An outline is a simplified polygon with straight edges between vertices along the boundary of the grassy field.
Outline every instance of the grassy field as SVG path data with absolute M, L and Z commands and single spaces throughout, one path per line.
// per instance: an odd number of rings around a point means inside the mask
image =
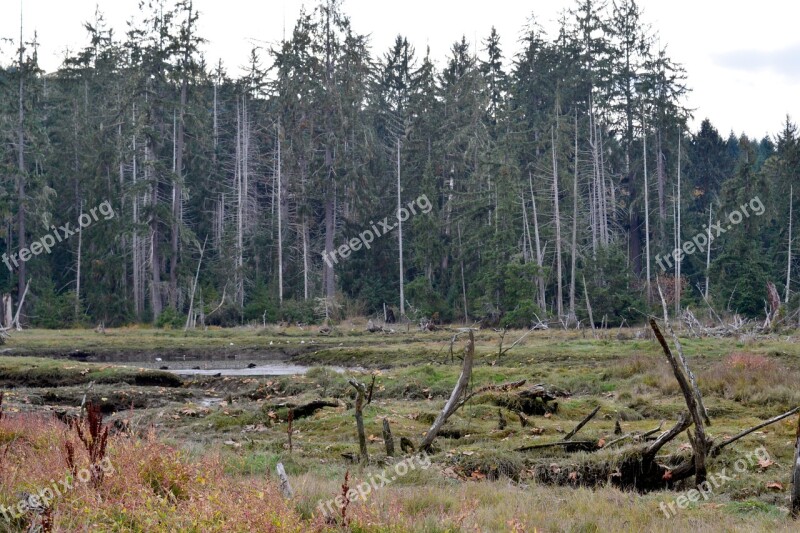
M 477 332 L 473 389 L 522 379 L 564 392 L 554 409 L 529 415 L 524 427 L 506 393 L 480 394 L 450 418 L 429 456 L 410 455 L 387 461 L 382 436 L 383 419 L 389 420 L 398 448 L 401 436 L 417 444 L 447 400 L 460 371 L 463 336 L 450 346 L 454 331 L 419 333 L 401 326 L 392 333 L 366 334 L 362 322 L 340 324 L 331 335 L 320 335 L 317 328 L 245 328 L 189 332 L 126 328 L 99 333 L 81 330 L 19 332 L 8 341 L 0 361 L 0 382 L 5 389 L 4 418 L 0 425 L 2 505 L 12 504 L 18 491 L 35 489 L 38 477 L 22 476 L 33 460 L 50 466 L 40 476 L 61 476 L 65 465 L 59 440 L 66 430 L 21 421 L 43 412 L 76 415 L 88 381 L 96 382 L 89 395 L 120 433 L 111 437 L 108 453 L 135 491 L 118 493 L 119 472 L 100 488 L 83 487 L 55 502 L 56 530 L 73 530 L 84 512 L 101 531 L 248 531 L 254 518 L 232 510 L 234 493 L 244 505 L 271 519 L 257 523 L 262 530 L 446 531 L 796 531 L 797 525 L 787 516 L 789 483 L 797 416 L 765 428 L 732 445 L 710 464 L 709 474 L 729 473 L 718 488 L 698 501 L 679 500 L 691 487 L 687 484 L 645 494 L 617 490 L 610 481 L 592 489 L 583 473 L 593 468 L 611 470 L 621 454 L 631 453 L 639 444 L 625 441 L 613 449 L 568 454 L 556 447 L 520 452 L 520 447 L 557 441 L 597 405 L 600 413 L 579 433 L 580 439 L 612 441 L 617 422 L 623 434 L 670 427 L 686 405 L 657 343 L 642 329 L 614 330 L 595 340 L 590 333 L 552 330 L 532 333 L 504 355 L 499 355 L 499 334 L 488 329 Z M 718 440 L 800 405 L 800 350 L 793 336 L 681 340 L 712 417 L 711 436 Z M 274 378 L 232 377 L 186 379 L 177 386 L 172 375 L 103 363 L 79 363 L 67 357 L 77 351 L 84 355 L 115 354 L 133 358 L 161 354 L 165 360 L 183 354 L 242 353 L 314 366 L 306 375 Z M 358 453 L 350 377 L 369 384 L 375 378 L 373 401 L 363 410 L 370 463 L 352 465 L 347 457 Z M 365 489 L 367 481 L 388 480 L 386 487 L 374 482 L 366 496 L 348 505 L 344 527 L 339 504 L 325 505 L 341 493 L 346 473 L 348 487 Z M 162 477 L 141 466 L 130 446 L 145 452 L 171 450 Z M 288 409 L 321 398 L 334 405 L 292 421 L 292 450 L 288 448 Z M 286 503 L 277 493 L 274 473 L 277 462 L 284 463 L 296 495 Z M 661 451 L 665 463 L 688 454 L 685 433 Z M 561 472 L 565 485 L 544 484 L 538 474 L 542 469 Z M 511 331 L 504 338 L 505 349 L 524 333 Z M 758 448 L 770 458 L 761 463 L 750 459 Z M 325 364 L 360 369 L 337 374 Z M 37 431 L 53 441 L 36 446 Z

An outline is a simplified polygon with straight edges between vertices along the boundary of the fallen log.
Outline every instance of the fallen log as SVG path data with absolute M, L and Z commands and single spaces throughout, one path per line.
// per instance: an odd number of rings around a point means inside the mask
M 514 450 L 522 452 L 538 449 L 544 449 L 554 447 L 563 447 L 567 452 L 586 451 L 593 451 L 598 449 L 598 442 L 585 440 L 583 441 L 573 441 L 563 440 L 561 441 L 524 446 Z
M 278 409 L 285 408 L 293 411 L 293 417 L 295 420 L 311 416 L 318 411 L 326 407 L 339 407 L 343 405 L 342 403 L 336 401 L 319 399 L 311 401 L 305 404 L 298 405 L 288 402 L 272 405 L 268 407 L 271 409 Z

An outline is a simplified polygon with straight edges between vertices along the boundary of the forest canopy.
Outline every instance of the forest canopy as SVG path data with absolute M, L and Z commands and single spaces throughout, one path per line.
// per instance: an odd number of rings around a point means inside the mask
M 548 317 L 568 323 L 592 321 L 612 325 L 639 321 L 659 303 L 658 286 L 676 307 L 694 305 L 752 317 L 764 314 L 767 282 L 774 282 L 782 300 L 791 301 L 793 182 L 800 169 L 797 126 L 787 116 L 783 130 L 763 139 L 721 134 L 708 119 L 692 132 L 685 71 L 668 53 L 634 0 L 605 3 L 577 0 L 551 35 L 531 18 L 518 41 L 488 28 L 480 42 L 455 41 L 442 64 L 399 34 L 389 50 L 373 50 L 368 36 L 356 32 L 340 0 L 328 0 L 305 10 L 278 45 L 252 49 L 244 75 L 232 77 L 223 64 L 206 63 L 192 0 L 143 3 L 124 35 L 114 34 L 98 11 L 86 25 L 86 47 L 67 56 L 58 71 L 45 73 L 38 64 L 36 40 L 25 37 L 1 50 L 10 58 L 0 66 L 0 236 L 7 268 L 0 268 L 1 291 L 24 303 L 23 320 L 35 326 L 58 327 L 82 323 L 184 325 L 188 313 L 192 323 L 233 325 L 256 321 L 308 322 L 350 315 L 381 315 L 385 304 L 399 316 L 525 327 Z M 35 245 L 66 223 L 83 230 L 36 253 Z M 107 202 L 115 214 L 82 228 L 81 217 Z M 724 232 L 699 245 L 719 221 Z M 732 217 L 757 199 L 762 208 Z

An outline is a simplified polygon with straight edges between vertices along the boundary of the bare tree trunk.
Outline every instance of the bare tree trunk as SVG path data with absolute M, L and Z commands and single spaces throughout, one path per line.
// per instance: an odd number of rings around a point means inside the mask
M 280 124 L 278 124 L 277 131 L 277 199 L 278 213 L 277 217 L 278 225 L 278 272 L 279 294 L 279 304 L 282 305 L 283 301 L 283 251 L 282 220 L 283 216 L 281 172 L 281 131 Z
M 425 451 L 429 449 L 441 428 L 452 414 L 459 406 L 459 400 L 464 393 L 471 377 L 474 360 L 474 336 L 471 328 L 469 331 L 469 341 L 466 349 L 461 373 L 448 401 L 430 428 L 425 435 L 418 449 Z
M 154 176 L 151 161 L 151 154 L 150 139 L 145 146 L 145 178 L 151 185 L 151 207 L 152 213 L 150 219 L 150 255 L 151 277 L 151 305 L 153 318 L 154 322 L 162 312 L 161 285 L 160 271 L 159 240 L 159 230 L 157 210 L 158 204 L 158 177 L 156 173 Z
M 28 280 L 23 291 L 14 316 L 13 321 L 13 325 L 17 331 L 21 331 L 22 329 L 20 321 L 20 317 L 21 311 L 24 306 L 25 298 L 27 294 L 30 283 L 30 280 Z
M 789 211 L 788 248 L 787 271 L 785 294 L 785 302 L 788 303 L 790 295 L 791 268 L 792 258 L 792 238 L 793 192 L 793 186 L 790 185 L 790 207 Z
M 581 278 L 583 279 L 584 293 L 586 302 L 586 306 L 590 324 L 594 336 L 595 333 L 595 327 L 592 310 L 590 303 L 585 277 Z
M 304 300 L 309 300 L 309 248 L 308 243 L 309 239 L 308 230 L 308 226 L 304 215 L 302 226 L 302 236 L 303 258 L 303 269 L 304 291 Z
M 136 112 L 134 103 L 132 114 L 132 122 L 134 130 L 134 134 L 132 140 L 132 149 L 133 153 L 132 162 L 132 180 L 133 184 L 132 213 L 132 221 L 133 225 L 132 238 L 132 254 L 134 306 L 136 320 L 140 320 L 143 306 L 143 301 L 142 280 L 140 276 L 142 259 L 140 252 L 140 246 L 138 230 L 139 218 L 139 195 L 136 187 L 137 177 L 136 130 Z
M 554 128 L 551 128 L 552 157 L 553 171 L 554 214 L 556 235 L 555 234 L 556 256 L 556 261 L 557 269 L 556 273 L 557 289 L 556 304 L 557 314 L 560 319 L 563 315 L 562 275 L 561 238 L 561 232 L 559 202 L 558 173 L 556 155 L 555 132 Z
M 709 292 L 710 278 L 709 279 L 710 271 L 711 249 L 711 232 L 712 210 L 712 202 L 709 205 L 709 212 L 708 233 L 707 238 L 708 242 L 707 247 L 706 273 L 704 297 L 707 302 L 709 296 Z
M 334 217 L 334 203 L 332 197 L 325 198 L 324 206 L 325 228 L 325 245 L 326 255 L 330 257 L 334 248 L 334 234 L 335 230 Z M 333 265 L 328 265 L 327 261 L 323 263 L 325 294 L 327 298 L 334 298 L 335 294 L 335 286 Z
M 664 155 L 662 149 L 662 140 L 660 127 L 656 131 L 656 137 L 657 177 L 659 216 L 659 243 L 665 243 L 666 200 L 665 195 L 665 180 Z
M 575 114 L 575 140 L 574 163 L 573 198 L 573 213 L 571 243 L 571 265 L 569 295 L 569 313 L 568 322 L 573 323 L 577 322 L 575 306 L 576 306 L 575 296 L 576 286 L 577 233 L 578 203 L 578 166 L 579 162 L 578 143 L 578 129 L 577 108 Z
M 459 222 L 457 226 L 458 235 L 459 243 L 459 256 L 461 271 L 461 275 L 462 293 L 464 309 L 464 321 L 467 325 L 469 317 L 466 290 L 464 269 L 463 254 L 463 250 L 461 236 L 461 227 Z
M 356 390 L 355 413 L 359 444 L 361 460 L 365 465 L 369 459 L 367 447 L 363 419 L 363 408 L 366 392 L 366 388 L 364 384 L 350 378 L 349 382 Z
M 173 186 L 173 199 L 171 229 L 170 285 L 170 307 L 177 309 L 177 275 L 179 255 L 179 234 L 182 221 L 182 204 L 183 156 L 185 148 L 185 112 L 187 100 L 188 82 L 187 73 L 184 72 L 181 84 L 180 99 L 177 127 L 177 134 L 175 154 L 175 180 Z M 189 23 L 188 30 L 191 35 L 192 6 L 190 2 L 189 9 Z M 188 50 L 184 56 L 184 69 L 188 68 Z
M 394 441 L 393 437 L 389 423 L 388 418 L 383 418 L 383 437 L 385 445 L 386 451 L 386 455 L 389 457 L 395 457 L 395 452 Z
M 26 234 L 25 199 L 26 195 L 25 186 L 25 169 L 24 120 L 24 80 L 25 72 L 23 60 L 24 47 L 22 13 L 20 13 L 20 34 L 18 67 L 19 79 L 18 113 L 17 150 L 18 162 L 17 196 L 18 206 L 18 226 L 17 230 L 18 242 L 18 249 L 21 250 L 27 247 Z M 22 294 L 26 287 L 26 262 L 20 261 L 18 272 L 18 295 Z
M 400 317 L 405 317 L 404 281 L 403 247 L 402 220 L 400 216 L 401 204 L 401 178 L 400 141 L 398 138 L 397 143 L 397 206 L 398 228 L 399 252 L 399 277 Z
M 184 331 L 187 331 L 190 325 L 193 321 L 193 310 L 194 298 L 196 291 L 201 266 L 205 248 L 208 238 L 206 235 L 203 245 L 200 250 L 200 258 L 199 258 L 190 298 L 190 303 L 189 310 L 187 315 L 187 319 Z
M 522 198 L 523 224 L 524 222 L 523 231 L 523 256 L 526 263 L 533 259 L 533 250 L 529 222 L 527 212 L 526 199 L 523 193 Z
M 645 225 L 645 244 L 646 266 L 646 279 L 647 301 L 650 302 L 651 296 L 651 273 L 650 250 L 650 235 L 649 212 L 649 190 L 647 166 L 647 134 L 644 110 L 643 108 L 642 122 L 643 128 L 643 157 L 644 179 L 644 203 Z
M 539 272 L 538 271 L 537 280 L 539 305 L 540 309 L 545 310 L 546 308 L 544 279 L 543 272 L 543 254 L 541 248 L 538 220 L 535 197 L 533 190 L 532 175 L 529 171 L 529 183 L 532 199 L 532 211 L 534 223 L 536 254 L 536 260 Z
M 243 169 L 246 163 L 244 162 L 243 115 L 244 111 L 241 106 L 237 101 L 237 122 L 236 145 L 236 155 L 235 184 L 237 199 L 237 216 L 236 245 L 236 302 L 243 307 L 244 295 L 243 264 L 243 242 L 244 220 L 244 204 Z
M 74 310 L 75 320 L 79 320 L 80 314 L 80 305 L 81 283 L 81 267 L 82 245 L 82 238 L 83 232 L 78 232 L 77 258 L 76 263 L 76 290 L 74 306 Z M 83 213 L 81 205 L 79 220 Z
M 678 141 L 677 180 L 676 225 L 676 249 L 682 249 L 681 228 L 681 167 L 682 145 L 681 133 L 679 129 Z M 675 313 L 676 317 L 680 317 L 681 301 L 681 288 L 682 266 L 682 254 L 678 254 L 676 261 L 675 290 Z

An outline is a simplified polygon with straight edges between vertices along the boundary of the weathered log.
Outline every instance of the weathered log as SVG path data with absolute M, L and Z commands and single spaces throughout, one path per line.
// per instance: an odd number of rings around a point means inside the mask
M 564 437 L 563 441 L 568 441 L 578 433 L 600 410 L 600 406 L 598 406 L 588 415 L 570 432 Z
M 466 395 L 457 405 L 454 411 L 462 407 L 470 400 L 476 396 L 490 392 L 508 392 L 522 386 L 526 383 L 526 380 L 519 380 L 521 381 L 511 382 L 499 385 L 491 385 L 482 387 Z
M 598 442 L 594 441 L 568 441 L 564 440 L 555 442 L 538 444 L 516 448 L 515 451 L 523 452 L 538 449 L 542 449 L 554 447 L 564 447 L 565 451 L 571 452 L 582 451 L 593 451 L 598 449 Z
M 318 399 L 311 401 L 305 404 L 298 405 L 288 402 L 281 403 L 270 406 L 273 409 L 287 408 L 293 411 L 293 418 L 296 420 L 300 418 L 304 418 L 312 415 L 325 407 L 339 407 L 344 404 L 335 401 Z
M 359 445 L 361 462 L 367 463 L 369 459 L 363 420 L 363 409 L 366 393 L 366 386 L 362 383 L 358 382 L 351 378 L 348 383 L 356 389 L 355 414 Z
M 386 455 L 389 457 L 395 457 L 395 452 L 394 441 L 388 419 L 384 417 L 383 422 L 383 437 L 386 449 Z

